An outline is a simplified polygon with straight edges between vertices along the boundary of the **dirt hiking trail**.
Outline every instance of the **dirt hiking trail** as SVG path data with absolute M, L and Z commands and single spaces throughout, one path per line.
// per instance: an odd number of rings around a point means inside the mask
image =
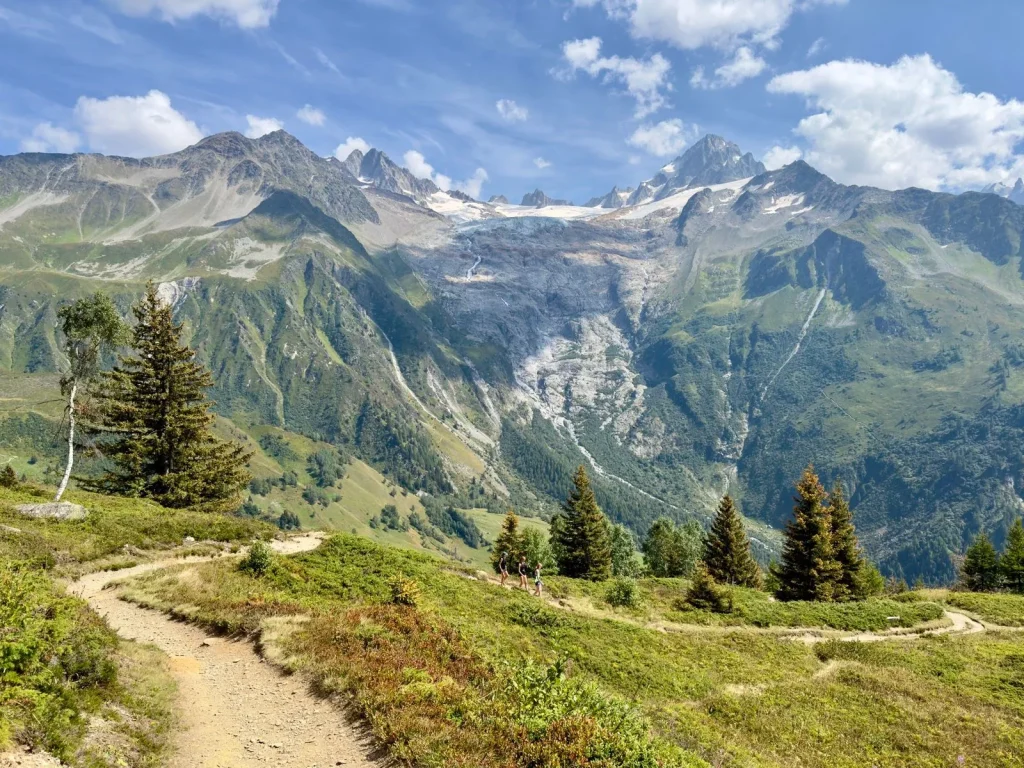
M 280 766 L 284 768 L 368 767 L 385 764 L 371 756 L 375 749 L 371 737 L 345 722 L 344 714 L 330 701 L 313 696 L 301 675 L 287 676 L 258 656 L 250 642 L 209 637 L 202 629 L 120 600 L 116 589 L 105 589 L 110 583 L 171 566 L 214 558 L 181 558 L 149 563 L 120 571 L 89 574 L 70 585 L 69 591 L 87 600 L 121 637 L 155 645 L 169 656 L 172 673 L 178 685 L 177 707 L 179 720 L 172 742 L 174 751 L 167 763 L 170 768 L 248 768 L 258 766 Z M 285 554 L 314 550 L 323 538 L 319 535 L 306 535 L 273 544 L 275 551 Z

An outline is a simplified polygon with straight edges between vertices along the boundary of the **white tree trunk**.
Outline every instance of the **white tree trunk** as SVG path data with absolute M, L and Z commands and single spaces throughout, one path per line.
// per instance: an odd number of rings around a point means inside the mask
M 74 457 L 75 415 L 75 399 L 77 391 L 77 381 L 72 384 L 69 396 L 68 413 L 69 421 L 68 454 L 66 470 L 56 495 L 55 502 L 59 502 L 65 492 L 71 476 Z

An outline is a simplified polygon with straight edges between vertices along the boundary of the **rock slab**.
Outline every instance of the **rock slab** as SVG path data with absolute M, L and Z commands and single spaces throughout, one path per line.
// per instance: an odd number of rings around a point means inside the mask
M 67 502 L 58 502 L 54 503 L 28 504 L 17 505 L 15 509 L 24 516 L 40 519 L 52 519 L 66 521 L 75 521 L 87 519 L 88 513 L 83 506 Z

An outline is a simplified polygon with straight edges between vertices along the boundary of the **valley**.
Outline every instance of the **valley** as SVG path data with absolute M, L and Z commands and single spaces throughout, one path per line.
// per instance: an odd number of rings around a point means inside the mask
M 510 505 L 532 516 L 550 517 L 575 464 L 591 467 L 608 514 L 642 536 L 656 516 L 703 519 L 725 491 L 738 497 L 769 558 L 789 507 L 786 479 L 813 460 L 828 483 L 839 477 L 847 485 L 867 549 L 887 573 L 945 584 L 953 577 L 955 558 L 979 529 L 999 540 L 1020 508 L 1019 410 L 1024 392 L 1015 337 L 1024 322 L 1019 244 L 1024 225 L 1020 207 L 995 195 L 894 192 L 836 184 L 801 161 L 769 173 L 721 138 L 707 137 L 632 193 L 585 208 L 538 198 L 533 206 L 484 203 L 442 192 L 376 152 L 344 163 L 319 158 L 282 131 L 254 141 L 235 134 L 215 135 L 180 153 L 142 161 L 88 156 L 21 155 L 0 159 L 0 360 L 6 381 L 51 375 L 61 363 L 52 323 L 58 300 L 101 288 L 126 309 L 146 280 L 157 280 L 215 379 L 219 414 L 253 436 L 266 424 L 295 436 L 341 446 L 405 491 L 449 495 L 478 482 L 494 511 Z M 38 403 L 6 411 L 3 430 L 30 454 L 45 454 L 34 418 L 54 418 Z M 382 448 L 388 434 L 405 435 L 397 455 Z

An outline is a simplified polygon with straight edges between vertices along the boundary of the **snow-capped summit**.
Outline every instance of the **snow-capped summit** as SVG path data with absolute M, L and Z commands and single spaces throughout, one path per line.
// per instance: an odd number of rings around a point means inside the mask
M 693 187 L 714 185 L 758 175 L 766 171 L 764 165 L 755 159 L 751 153 L 744 154 L 737 145 L 716 135 L 708 134 L 693 145 L 683 154 L 661 168 L 655 176 L 641 183 L 628 199 L 627 204 L 634 205 L 665 198 L 681 190 Z
M 988 185 L 981 190 L 984 193 L 989 193 L 996 194 L 1020 205 L 1024 205 L 1024 179 L 1018 178 L 1013 186 L 1004 183 L 998 182 Z
M 585 204 L 585 207 L 595 207 L 609 209 L 617 209 L 625 206 L 634 189 L 631 187 L 619 191 L 618 187 L 613 187 L 611 191 L 602 197 L 597 197 L 593 198 Z

